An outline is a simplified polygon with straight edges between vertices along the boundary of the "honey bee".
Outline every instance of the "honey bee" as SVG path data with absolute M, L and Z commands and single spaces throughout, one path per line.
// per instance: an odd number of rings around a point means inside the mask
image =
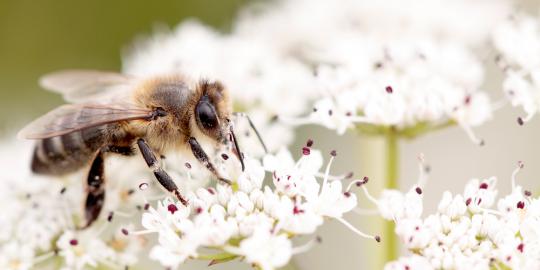
M 85 219 L 86 223 L 83 228 L 90 226 L 99 216 L 105 197 L 104 160 L 108 154 L 119 154 L 129 156 L 136 154 L 137 148 L 157 180 L 165 189 L 173 194 L 184 204 L 188 203 L 172 179 L 161 166 L 161 156 L 167 151 L 185 149 L 190 150 L 198 161 L 222 182 L 231 183 L 220 175 L 199 142 L 204 139 L 212 141 L 216 146 L 223 145 L 233 146 L 244 170 L 243 160 L 230 118 L 233 114 L 229 94 L 223 84 L 217 81 L 195 80 L 182 75 L 158 76 L 150 78 L 140 78 L 112 72 L 84 70 L 68 70 L 52 73 L 41 78 L 40 83 L 44 88 L 62 94 L 65 100 L 71 103 L 56 108 L 26 126 L 19 134 L 20 138 L 37 140 L 31 164 L 32 171 L 38 174 L 59 175 L 71 173 L 89 165 L 90 169 L 86 181 Z M 254 127 L 252 122 L 247 117 L 259 140 L 261 136 Z

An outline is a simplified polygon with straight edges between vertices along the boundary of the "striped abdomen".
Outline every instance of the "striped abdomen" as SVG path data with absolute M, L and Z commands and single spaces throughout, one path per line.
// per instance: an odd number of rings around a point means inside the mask
M 55 137 L 44 139 L 38 141 L 34 151 L 31 167 L 33 172 L 43 174 L 59 175 L 74 172 L 88 164 L 94 157 L 97 151 L 103 147 L 107 141 L 106 132 L 107 125 L 102 126 L 92 127 Z

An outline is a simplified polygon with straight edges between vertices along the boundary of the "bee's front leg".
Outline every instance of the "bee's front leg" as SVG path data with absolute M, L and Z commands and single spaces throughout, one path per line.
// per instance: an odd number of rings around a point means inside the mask
M 86 223 L 83 229 L 89 227 L 98 217 L 102 209 L 104 203 L 105 197 L 105 190 L 104 167 L 103 151 L 98 151 L 92 163 L 87 179 L 87 186 L 86 190 L 87 196 L 85 202 L 85 217 Z
M 196 159 L 218 178 L 218 180 L 230 185 L 231 181 L 222 177 L 215 168 L 213 164 L 210 161 L 207 154 L 206 153 L 202 148 L 198 142 L 194 137 L 190 137 L 188 141 L 190 145 L 193 154 Z
M 138 139 L 137 144 L 146 163 L 152 169 L 155 176 L 159 183 L 166 189 L 174 194 L 182 203 L 182 204 L 187 205 L 188 201 L 181 195 L 176 185 L 172 179 L 162 167 L 153 151 L 144 139 Z

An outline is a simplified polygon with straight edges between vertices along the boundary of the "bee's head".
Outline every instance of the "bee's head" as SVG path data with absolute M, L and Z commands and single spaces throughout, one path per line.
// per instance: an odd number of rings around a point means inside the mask
M 228 142 L 229 127 L 230 127 L 229 119 L 231 114 L 231 107 L 227 92 L 224 87 L 220 82 L 215 82 L 201 81 L 199 84 L 199 90 L 200 96 L 196 105 L 194 108 L 194 116 L 198 127 L 204 134 L 217 141 L 224 144 Z

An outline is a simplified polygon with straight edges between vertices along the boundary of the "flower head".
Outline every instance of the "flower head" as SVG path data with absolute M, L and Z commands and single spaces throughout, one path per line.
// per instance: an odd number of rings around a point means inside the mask
M 236 181 L 230 186 L 219 184 L 214 188 L 200 188 L 188 194 L 190 204 L 186 206 L 169 198 L 159 201 L 155 207 L 151 206 L 143 215 L 142 222 L 144 230 L 134 233 L 134 235 L 158 233 L 159 243 L 152 248 L 151 257 L 165 266 L 175 268 L 189 258 L 210 259 L 212 264 L 241 257 L 263 269 L 274 269 L 285 265 L 294 254 L 305 251 L 312 243 L 299 247 L 293 247 L 290 237 L 298 235 L 308 235 L 314 233 L 326 218 L 336 219 L 361 236 L 375 238 L 361 232 L 346 221 L 342 216 L 357 206 L 356 196 L 349 191 L 356 181 L 352 182 L 346 190 L 341 183 L 346 179 L 330 177 L 330 169 L 337 152 L 333 151 L 323 174 L 319 172 L 322 162 L 322 156 L 320 152 L 311 148 L 313 142 L 308 142 L 300 159 L 295 162 L 288 151 L 282 149 L 277 154 L 264 157 L 264 166 L 250 156 L 245 156 L 246 170 L 240 173 L 230 172 L 230 175 L 236 175 Z M 264 185 L 261 172 L 265 168 L 272 177 L 273 185 Z M 202 248 L 209 248 L 221 253 L 207 254 Z
M 418 216 L 395 219 L 396 225 L 396 233 L 402 241 L 405 247 L 415 255 L 408 257 L 402 257 L 397 261 L 388 263 L 384 269 L 464 269 L 472 267 L 476 269 L 506 268 L 511 269 L 534 269 L 540 267 L 540 254 L 538 250 L 539 236 L 538 221 L 540 217 L 536 208 L 538 204 L 538 198 L 527 196 L 521 187 L 515 184 L 515 175 L 523 166 L 521 161 L 512 177 L 513 188 L 512 193 L 498 200 L 498 210 L 493 208 L 496 199 L 495 178 L 490 178 L 483 180 L 473 179 L 466 185 L 464 193 L 454 196 L 449 192 L 444 193 L 436 213 L 423 217 Z

